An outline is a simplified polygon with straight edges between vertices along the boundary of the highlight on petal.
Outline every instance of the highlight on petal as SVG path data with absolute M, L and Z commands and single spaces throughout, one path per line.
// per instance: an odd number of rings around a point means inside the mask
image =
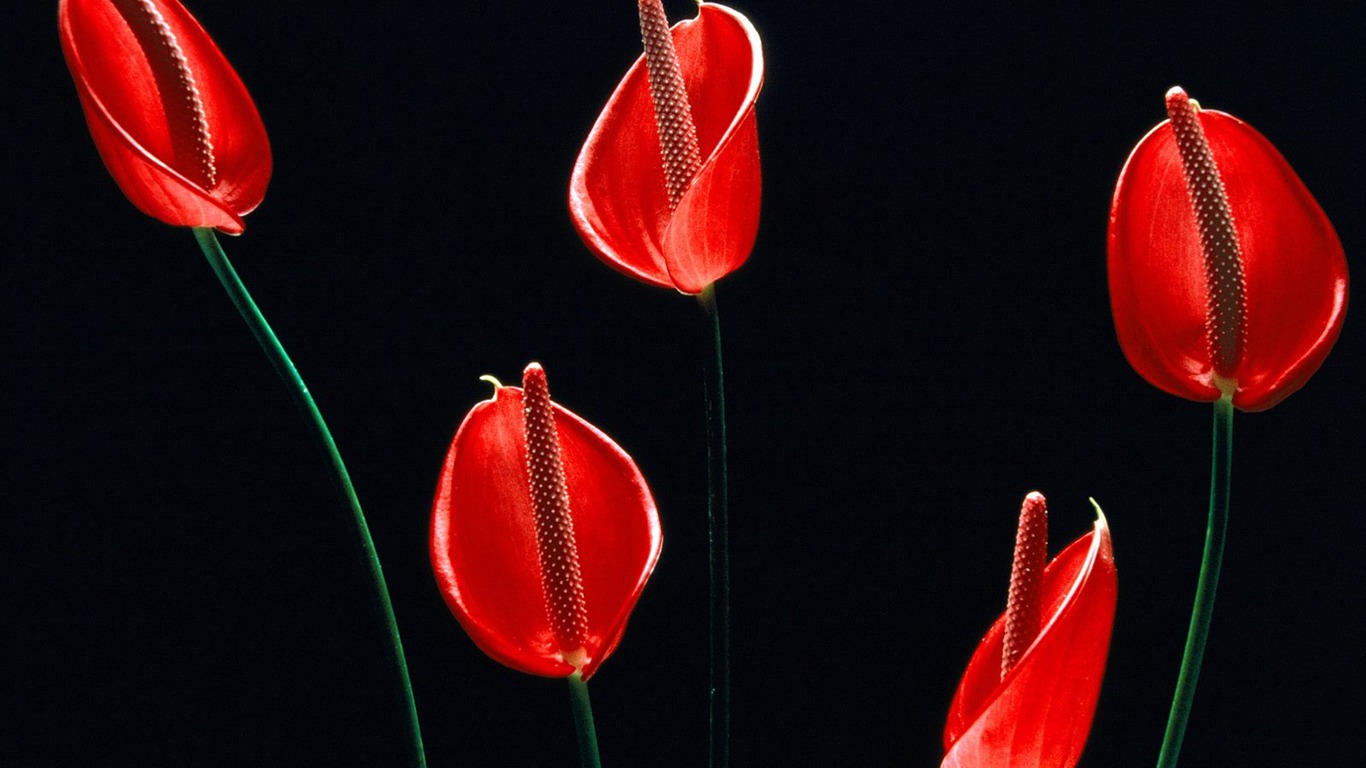
M 1232 376 L 1234 406 L 1249 412 L 1272 407 L 1304 384 L 1325 360 L 1341 329 L 1347 301 L 1347 266 L 1342 246 L 1326 215 L 1280 153 L 1250 125 L 1222 112 L 1203 110 L 1197 113 L 1225 190 L 1241 252 L 1245 287 L 1244 346 Z M 1163 121 L 1141 140 L 1127 160 L 1115 189 L 1109 225 L 1108 260 L 1110 294 L 1117 335 L 1128 361 L 1142 377 L 1166 392 L 1197 401 L 1213 401 L 1220 397 L 1207 337 L 1210 306 L 1201 241 L 1171 121 Z
M 761 180 L 754 106 L 763 80 L 763 56 L 757 32 L 744 16 L 724 5 L 701 3 L 697 19 L 677 23 L 671 31 L 684 78 L 703 162 L 676 209 L 670 210 L 656 122 L 644 57 L 637 60 L 613 93 L 582 148 L 570 179 L 569 208 L 577 230 L 587 245 L 608 265 L 650 284 L 694 294 L 740 266 L 748 258 L 757 234 Z
M 230 235 L 244 231 L 243 217 L 262 202 L 273 164 L 266 132 L 255 107 L 239 77 L 198 22 L 175 0 L 60 0 L 59 27 L 61 42 L 94 142 L 108 170 L 130 201 L 146 214 L 175 226 L 212 227 Z
M 995 768 L 999 766 L 1053 768 L 1068 768 L 1078 761 L 1088 736 L 1098 698 L 1113 624 L 1117 586 L 1110 534 L 1104 515 L 1098 510 L 1094 531 L 1069 545 L 1046 567 L 1042 592 L 1045 622 L 1038 637 L 1004 679 L 1001 675 L 1002 644 L 1006 617 L 1002 614 L 983 638 L 968 665 L 953 700 L 944 733 L 945 756 L 942 768 Z
M 518 671 L 550 677 L 567 677 L 578 667 L 583 679 L 589 678 L 618 645 L 630 613 L 658 559 L 663 544 L 659 520 L 650 491 L 632 459 L 606 435 L 559 404 L 552 404 L 577 548 L 587 622 L 582 650 L 560 648 L 547 606 L 546 583 L 538 551 L 536 522 L 529 484 L 522 388 L 498 386 L 492 399 L 478 403 L 461 424 L 450 447 L 439 481 L 431 522 L 430 553 L 435 576 L 446 603 L 476 645 L 492 658 Z

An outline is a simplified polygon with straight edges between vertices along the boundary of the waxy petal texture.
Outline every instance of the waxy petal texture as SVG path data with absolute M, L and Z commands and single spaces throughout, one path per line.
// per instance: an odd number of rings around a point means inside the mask
M 1072 543 L 1046 567 L 1042 592 L 1045 623 L 1038 637 L 1003 680 L 1001 676 L 1002 642 L 1006 617 L 999 618 L 984 637 L 970 661 L 953 700 L 944 734 L 945 753 L 942 768 L 1067 768 L 1077 763 L 1090 729 L 1099 694 L 1113 623 L 1117 585 L 1109 528 L 1101 515 L 1093 533 Z
M 748 258 L 757 234 L 761 180 L 754 106 L 763 80 L 763 58 L 758 34 L 744 16 L 725 6 L 703 2 L 697 18 L 672 27 L 673 39 L 683 74 L 703 163 L 675 210 L 670 210 L 653 103 L 643 56 L 632 66 L 604 108 L 584 145 L 573 170 L 569 196 L 570 214 L 583 241 L 610 266 L 651 284 L 694 294 L 740 266 Z
M 1233 405 L 1248 412 L 1268 409 L 1302 386 L 1321 365 L 1340 332 L 1347 302 L 1347 267 L 1342 245 L 1323 211 L 1279 152 L 1254 128 L 1227 114 L 1203 109 L 1197 114 L 1223 183 L 1241 251 L 1246 310 L 1242 319 L 1243 351 L 1230 377 L 1234 382 Z M 1220 398 L 1206 330 L 1210 306 L 1201 240 L 1171 121 L 1164 121 L 1140 140 L 1123 169 L 1114 194 L 1109 227 L 1108 262 L 1111 301 L 1118 338 L 1128 361 L 1146 380 L 1166 392 L 1197 401 L 1212 401 Z
M 529 484 L 522 388 L 499 386 L 492 399 L 475 405 L 458 429 L 441 472 L 431 523 L 430 554 L 436 579 L 449 608 L 475 643 L 492 658 L 521 672 L 563 678 L 576 670 L 558 644 L 547 610 L 545 580 L 537 548 L 537 529 Z M 628 616 L 660 554 L 662 541 L 659 519 L 650 491 L 632 459 L 606 435 L 557 403 L 553 405 L 586 604 L 587 628 L 581 674 L 587 680 L 620 641 Z
M 104 163 L 126 196 L 142 211 L 166 223 L 179 226 L 212 227 L 230 235 L 244 231 L 242 217 L 261 203 L 271 174 L 272 160 L 265 128 L 241 80 L 197 21 L 176 0 L 62 0 L 58 9 L 61 44 L 93 138 Z

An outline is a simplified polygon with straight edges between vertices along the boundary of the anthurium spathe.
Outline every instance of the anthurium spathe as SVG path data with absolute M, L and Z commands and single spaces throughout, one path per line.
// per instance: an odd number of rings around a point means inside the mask
M 606 263 L 645 282 L 695 295 L 748 259 L 757 233 L 761 180 L 754 106 L 763 80 L 763 57 L 757 32 L 744 16 L 721 4 L 701 3 L 697 17 L 668 28 L 659 0 L 639 0 L 646 52 L 628 71 L 595 123 L 573 168 L 568 205 L 577 230 L 589 247 Z
M 970 660 L 953 700 L 944 733 L 945 755 L 942 768 L 1067 768 L 1077 763 L 1091 727 L 1106 661 L 1116 602 L 1116 574 L 1108 526 L 1098 507 L 1094 531 L 1072 543 L 1046 566 L 1046 508 L 1043 496 L 1033 492 L 1024 503 L 1007 611 L 990 628 Z
M 1328 218 L 1281 154 L 1254 128 L 1223 112 L 1201 109 L 1181 88 L 1173 88 L 1166 96 L 1168 118 L 1141 139 L 1124 166 L 1113 197 L 1108 238 L 1109 287 L 1117 335 L 1129 362 L 1144 378 L 1164 391 L 1197 401 L 1215 401 L 1228 392 L 1235 406 L 1248 412 L 1268 409 L 1302 386 L 1320 366 L 1340 333 L 1347 301 L 1347 266 L 1342 246 Z
M 585 681 L 618 645 L 629 614 L 659 556 L 662 542 L 659 520 L 650 491 L 632 459 L 605 434 L 550 399 L 544 370 L 535 362 L 525 369 L 522 388 L 496 385 L 493 398 L 475 405 L 458 429 L 441 472 L 431 523 L 430 553 L 436 579 L 447 604 L 475 643 L 492 658 L 519 671 L 563 678 L 577 672 Z
M 267 135 L 255 106 L 239 77 L 198 22 L 177 0 L 60 0 L 59 25 L 62 48 L 78 92 L 91 135 L 108 170 L 128 198 L 145 213 L 171 225 L 214 228 L 235 235 L 244 229 L 242 217 L 261 203 L 271 174 L 272 162 Z

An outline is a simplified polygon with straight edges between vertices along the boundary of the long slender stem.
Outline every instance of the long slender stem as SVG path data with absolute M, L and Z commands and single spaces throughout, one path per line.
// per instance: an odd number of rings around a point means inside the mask
M 726 421 L 720 321 L 713 284 L 706 287 L 698 297 L 707 319 L 707 330 L 714 352 L 705 356 L 704 390 L 705 394 L 708 468 L 708 514 L 710 593 L 710 746 L 709 765 L 713 768 L 729 768 L 731 695 L 730 684 L 730 585 L 727 453 Z
M 373 584 L 372 602 L 389 635 L 389 660 L 400 681 L 408 712 L 408 728 L 411 741 L 411 764 L 420 768 L 426 765 L 416 708 L 404 652 L 387 586 L 368 526 L 342 457 L 320 412 L 301 376 L 233 268 L 211 228 L 194 228 L 194 234 L 216 275 L 288 390 L 314 434 L 322 451 L 330 462 L 339 493 L 350 510 L 354 529 Z
M 570 694 L 573 717 L 575 724 L 582 768 L 601 768 L 601 764 L 591 703 L 586 683 L 576 671 L 567 678 Z
M 1214 404 L 1212 464 L 1209 518 L 1200 574 L 1181 668 L 1158 764 L 1159 768 L 1175 768 L 1192 706 L 1198 677 L 1211 622 L 1227 531 L 1231 477 L 1233 404 L 1228 394 Z

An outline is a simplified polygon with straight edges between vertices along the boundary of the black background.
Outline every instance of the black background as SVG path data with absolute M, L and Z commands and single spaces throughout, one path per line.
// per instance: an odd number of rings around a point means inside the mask
M 732 441 L 735 765 L 936 765 L 944 715 L 963 664 L 1004 602 L 1015 516 L 1024 493 L 1037 487 L 1051 499 L 1054 549 L 1089 530 L 1093 495 L 1111 518 L 1121 590 L 1107 677 L 1083 766 L 1152 765 L 1162 735 L 1195 581 L 1207 500 L 1210 408 L 1161 394 L 1130 370 L 1112 335 L 1103 240 L 1112 185 L 1129 150 L 1163 115 L 1162 95 L 1172 84 L 1253 124 L 1279 147 L 1320 201 L 1360 270 L 1366 118 L 1359 66 L 1362 19 L 1311 2 L 1274 14 L 1199 4 L 1178 11 L 1095 3 L 1082 10 L 751 0 L 741 7 L 763 35 L 768 71 L 758 110 L 765 189 L 760 235 L 750 263 L 720 283 Z M 466 410 L 489 393 L 481 373 L 512 382 L 531 359 L 546 365 L 556 399 L 600 426 L 633 454 L 655 491 L 665 529 L 665 553 L 618 650 L 590 684 L 607 765 L 703 766 L 706 740 L 705 470 L 700 367 L 705 337 L 696 301 L 634 282 L 597 262 L 575 236 L 564 202 L 577 147 L 639 44 L 631 3 L 293 3 L 199 0 L 190 4 L 251 89 L 270 133 L 277 167 L 265 202 L 226 249 L 311 387 L 349 463 L 389 579 L 433 766 L 575 765 L 565 684 L 515 673 L 485 658 L 466 637 L 438 597 L 425 555 L 429 503 L 446 445 Z M 139 215 L 110 181 L 91 143 L 56 39 L 55 4 L 23 3 L 7 24 L 3 258 L 3 765 L 400 765 L 402 728 L 349 526 L 301 420 L 187 233 Z M 1273 411 L 1236 417 L 1232 524 L 1224 580 L 1182 765 L 1336 765 L 1359 759 L 1363 509 L 1363 325 L 1353 316 L 1320 373 Z M 690 2 L 668 2 L 673 19 L 692 14 Z

